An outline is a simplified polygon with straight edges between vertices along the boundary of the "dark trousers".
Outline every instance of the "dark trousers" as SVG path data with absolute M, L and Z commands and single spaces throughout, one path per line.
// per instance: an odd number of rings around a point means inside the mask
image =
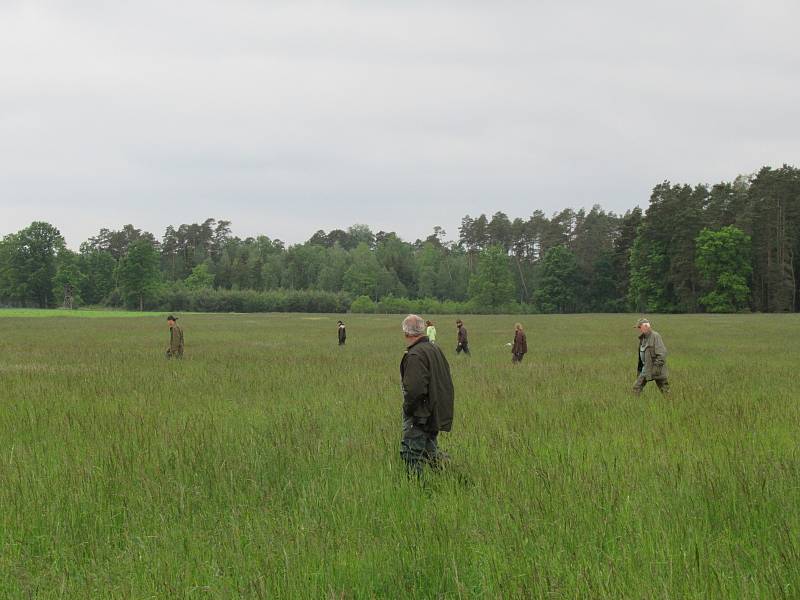
M 422 429 L 419 425 L 415 424 L 411 417 L 403 416 L 403 432 L 400 453 L 409 474 L 418 476 L 422 475 L 424 465 L 428 464 L 436 469 L 439 465 L 439 452 L 437 443 L 438 431 L 429 432 Z
M 640 375 L 634 384 L 633 388 L 633 392 L 637 394 L 641 393 L 647 383 L 647 381 L 643 375 Z M 667 379 L 654 379 L 653 381 L 655 382 L 661 392 L 661 393 L 665 395 L 669 393 L 669 384 Z
M 512 358 L 512 363 L 521 363 L 524 357 L 524 354 L 518 353 L 513 353 Z
M 456 353 L 459 354 L 463 351 L 466 355 L 470 355 L 469 347 L 467 342 L 463 343 L 461 343 L 457 345 L 456 349 Z

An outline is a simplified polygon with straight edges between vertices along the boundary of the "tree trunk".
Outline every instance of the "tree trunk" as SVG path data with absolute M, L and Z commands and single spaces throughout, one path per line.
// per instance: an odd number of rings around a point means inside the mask
M 520 260 L 518 255 L 517 254 L 516 259 L 521 281 L 523 288 L 526 300 L 528 296 L 528 292 L 523 272 L 521 268 L 521 265 Z

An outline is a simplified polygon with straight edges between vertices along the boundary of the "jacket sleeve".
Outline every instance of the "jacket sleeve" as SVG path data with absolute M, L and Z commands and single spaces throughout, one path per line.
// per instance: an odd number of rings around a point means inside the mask
M 664 366 L 667 355 L 667 350 L 660 335 L 656 335 L 654 340 L 653 353 L 653 362 L 654 366 L 660 368 Z
M 428 388 L 430 380 L 430 370 L 419 355 L 409 354 L 405 362 L 402 383 L 404 398 L 403 407 L 403 411 L 406 416 L 413 416 L 414 412 L 417 408 L 428 396 Z

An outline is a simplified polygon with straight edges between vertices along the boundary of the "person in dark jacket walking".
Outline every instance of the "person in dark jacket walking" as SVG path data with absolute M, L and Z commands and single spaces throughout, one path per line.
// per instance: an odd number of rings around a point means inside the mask
M 417 315 L 409 315 L 401 322 L 407 348 L 401 360 L 400 369 L 403 397 L 403 434 L 401 444 L 401 455 L 409 473 L 421 476 L 425 463 L 437 469 L 447 457 L 438 448 L 438 432 L 451 430 L 454 410 L 454 389 L 449 365 L 441 349 L 430 342 L 425 333 L 425 321 Z
M 666 363 L 667 350 L 659 333 L 653 330 L 649 319 L 640 319 L 636 326 L 640 333 L 639 338 L 637 377 L 633 389 L 634 394 L 640 394 L 648 381 L 654 381 L 664 395 L 669 394 L 668 371 Z
M 170 343 L 166 353 L 166 358 L 175 358 L 180 359 L 183 357 L 184 347 L 184 338 L 182 330 L 176 323 L 177 318 L 172 315 L 168 315 L 167 320 L 170 330 Z
M 470 355 L 468 343 L 468 337 L 466 328 L 464 327 L 461 319 L 456 320 L 457 330 L 457 342 L 456 353 L 459 354 L 463 351 L 466 355 Z
M 519 323 L 515 323 L 515 335 L 512 347 L 512 363 L 519 363 L 523 360 L 524 356 L 527 352 L 527 343 L 525 334 L 522 325 Z
M 339 346 L 345 345 L 347 335 L 346 334 L 346 329 L 344 324 L 340 319 L 337 323 L 338 327 L 338 342 Z

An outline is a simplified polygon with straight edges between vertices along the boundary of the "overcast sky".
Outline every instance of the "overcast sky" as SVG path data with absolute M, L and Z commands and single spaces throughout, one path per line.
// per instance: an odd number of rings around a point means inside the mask
M 322 2 L 210 1 L 0 1 L 0 236 L 15 231 L 38 219 L 57 225 L 73 249 L 102 227 L 117 229 L 128 222 L 161 236 L 166 226 L 214 218 L 231 220 L 236 236 L 263 234 L 295 243 L 316 232 L 363 222 L 375 230 L 395 231 L 411 242 L 441 224 L 453 240 L 462 216 L 503 211 L 512 217 L 599 204 L 616 212 L 647 203 L 651 188 L 660 181 L 716 183 L 767 165 L 797 164 L 800 139 L 800 3 L 774 1 L 567 2 L 379 1 Z

